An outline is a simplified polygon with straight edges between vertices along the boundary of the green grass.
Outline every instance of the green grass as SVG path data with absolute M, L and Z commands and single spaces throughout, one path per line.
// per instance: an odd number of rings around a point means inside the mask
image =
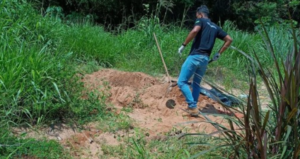
M 62 118 L 71 116 L 78 117 L 83 119 L 89 115 L 89 111 L 95 108 L 101 110 L 103 103 L 98 102 L 98 106 L 96 106 L 98 99 L 89 95 L 89 100 L 81 100 L 82 93 L 84 89 L 76 68 L 82 52 L 72 49 L 71 44 L 67 44 L 68 40 L 62 38 L 68 38 L 70 33 L 76 37 L 76 32 L 72 33 L 70 26 L 65 25 L 55 19 L 39 16 L 33 8 L 25 2 L 15 1 L 4 1 L 0 6 L 1 10 L 0 12 L 1 18 L 0 27 L 2 28 L 0 46 L 1 53 L 0 58 L 0 95 L 1 121 L 5 121 L 17 124 L 23 123 L 36 124 L 40 122 L 49 122 L 58 118 Z M 92 52 L 92 48 L 89 53 L 90 57 L 97 58 Z M 83 47 L 76 44 L 78 48 Z M 83 39 L 80 41 L 87 41 Z
M 43 17 L 36 12 L 31 6 L 24 1 L 15 0 L 7 1 L 0 1 L 0 97 L 0 125 L 4 132 L 9 131 L 13 127 L 52 123 L 58 120 L 65 121 L 72 120 L 82 122 L 91 120 L 94 117 L 89 113 L 95 109 L 99 112 L 93 116 L 103 116 L 104 112 L 104 106 L 105 97 L 97 92 L 92 92 L 88 93 L 86 101 L 82 99 L 83 85 L 76 71 L 75 56 L 71 51 L 58 49 L 62 42 L 60 35 L 64 34 L 69 27 L 63 24 L 59 21 L 48 17 Z M 22 145 L 20 146 L 5 146 L 0 148 L 5 150 L 1 151 L 0 156 L 13 154 L 16 155 L 25 155 L 29 154 L 41 158 L 55 158 L 45 152 L 45 156 L 38 155 L 45 150 L 39 147 L 40 143 L 46 147 L 56 147 L 52 141 L 40 141 L 18 140 L 18 137 L 10 136 L 11 141 L 8 145 Z M 24 144 L 27 143 L 37 142 L 37 147 L 29 147 L 25 145 L 26 148 L 23 150 Z M 4 140 L 8 139 L 8 136 L 1 132 L 0 138 Z
M 163 55 L 165 61 L 169 71 L 173 76 L 177 76 L 181 66 L 189 52 L 191 44 L 185 49 L 183 57 L 178 56 L 177 50 L 186 37 L 189 31 L 188 29 L 181 29 L 175 26 L 163 26 L 155 23 L 154 26 L 149 26 L 141 29 L 139 24 L 136 28 L 121 32 L 117 35 L 105 32 L 98 26 L 85 25 L 83 26 L 74 26 L 67 31 L 71 33 L 64 34 L 61 38 L 64 43 L 60 46 L 68 48 L 73 52 L 76 57 L 82 57 L 83 63 L 86 63 L 90 60 L 96 60 L 99 66 L 112 67 L 123 70 L 130 71 L 141 71 L 153 75 L 160 74 L 164 74 L 165 72 L 155 41 L 153 37 L 153 33 L 156 33 Z M 234 40 L 232 45 L 241 50 L 245 51 L 248 55 L 252 56 L 254 51 L 259 52 L 258 56 L 261 60 L 265 67 L 272 66 L 271 57 L 266 48 L 262 44 L 263 40 L 259 34 L 255 33 L 248 33 L 237 29 L 231 22 L 226 22 L 223 27 Z M 249 80 L 243 75 L 248 73 L 248 60 L 241 54 L 237 51 L 230 48 L 219 58 L 221 59 L 209 65 L 208 74 L 213 73 L 214 70 L 220 68 L 224 68 L 224 77 L 221 81 L 227 81 L 233 78 L 244 81 Z M 285 34 L 282 28 L 278 27 L 269 28 L 269 32 L 274 36 L 271 37 L 273 41 L 278 41 L 277 35 L 283 38 L 286 45 L 291 45 L 287 39 L 291 37 Z M 217 52 L 224 42 L 218 39 L 212 53 Z M 278 50 L 277 54 L 283 57 L 287 53 L 280 51 L 281 46 L 277 45 Z M 217 78 L 218 74 L 217 74 L 211 78 Z M 144 23 L 142 21 L 138 23 Z M 231 74 L 228 76 L 225 74 Z
M 128 111 L 128 109 L 123 109 L 120 113 L 116 114 L 115 111 L 117 111 L 113 108 L 112 107 L 112 112 L 108 113 L 106 116 L 101 118 L 97 120 L 99 123 L 97 127 L 103 131 L 106 132 L 117 132 L 121 130 L 124 130 L 129 131 L 129 130 L 134 128 L 133 124 L 133 120 L 127 115 Z
M 122 115 L 118 118 L 105 111 L 107 107 L 105 103 L 107 95 L 102 92 L 93 91 L 85 94 L 87 98 L 83 99 L 83 92 L 86 92 L 80 80 L 84 74 L 93 72 L 101 68 L 111 67 L 122 70 L 143 72 L 153 75 L 166 73 L 153 37 L 153 32 L 157 36 L 165 61 L 171 75 L 177 76 L 181 66 L 188 54 L 191 44 L 185 49 L 183 57 L 179 58 L 177 51 L 191 28 L 181 29 L 174 25 L 162 26 L 157 19 L 141 19 L 134 28 L 116 33 L 111 33 L 104 31 L 103 27 L 90 24 L 63 23 L 61 19 L 49 15 L 41 16 L 25 1 L 17 0 L 5 0 L 0 2 L 0 108 L 0 127 L 7 131 L 13 126 L 45 124 L 54 122 L 58 120 L 65 121 L 75 121 L 81 124 L 96 119 L 113 119 L 121 121 L 115 123 L 111 122 L 107 129 L 113 131 L 130 128 L 130 122 L 126 115 Z M 207 73 L 209 80 L 216 81 L 229 88 L 244 86 L 243 82 L 247 82 L 248 60 L 236 50 L 228 49 L 217 62 L 210 64 Z M 267 47 L 261 43 L 265 40 L 257 33 L 249 33 L 238 30 L 232 23 L 228 22 L 221 26 L 235 39 L 232 45 L 252 56 L 255 51 L 263 67 L 273 68 L 273 62 Z M 290 46 L 289 40 L 291 36 L 280 26 L 275 26 L 268 29 L 271 41 L 274 45 L 276 56 L 284 59 L 288 51 L 284 49 Z M 212 52 L 216 52 L 221 46 L 222 41 L 218 40 Z M 17 148 L 0 151 L 4 154 L 15 153 Z M 241 81 L 241 84 L 233 84 L 232 80 Z M 177 152 L 187 155 L 185 150 Z M 98 112 L 92 116 L 91 112 Z M 8 138 L 4 134 L 1 138 Z
M 123 137 L 121 141 L 123 141 L 117 146 L 104 145 L 101 147 L 104 154 L 98 157 L 101 158 L 109 158 L 114 157 L 126 159 L 140 159 L 145 158 L 149 159 L 156 158 L 166 159 L 170 158 L 175 159 L 186 159 L 191 158 L 200 151 L 209 149 L 209 145 L 211 140 L 209 138 L 189 137 L 180 140 L 175 136 L 163 136 L 151 139 L 152 138 L 146 136 L 140 129 L 135 129 L 135 135 L 131 137 L 127 136 Z M 201 157 L 211 159 L 220 158 L 221 153 L 214 152 L 210 152 L 201 156 Z M 200 143 L 197 145 L 193 145 L 188 143 L 196 143 Z
M 31 138 L 26 137 L 26 134 L 22 134 L 21 136 L 17 138 L 2 130 L 0 130 L 1 134 L 0 139 L 0 158 L 2 159 L 15 158 L 46 158 L 50 159 L 63 158 L 71 158 L 68 154 L 59 143 L 53 140 L 49 140 L 49 141 L 45 139 L 38 140 Z

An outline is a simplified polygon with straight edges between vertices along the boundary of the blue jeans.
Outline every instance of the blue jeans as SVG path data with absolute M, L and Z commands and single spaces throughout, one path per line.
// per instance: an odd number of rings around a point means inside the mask
M 182 92 L 186 99 L 187 104 L 188 102 L 188 107 L 192 109 L 197 108 L 197 104 L 200 93 L 200 83 L 204 74 L 205 74 L 207 68 L 209 57 L 204 55 L 189 55 L 182 66 L 180 74 L 177 82 L 178 86 Z M 192 88 L 192 93 L 189 87 L 188 82 L 192 75 L 194 75 L 193 79 Z

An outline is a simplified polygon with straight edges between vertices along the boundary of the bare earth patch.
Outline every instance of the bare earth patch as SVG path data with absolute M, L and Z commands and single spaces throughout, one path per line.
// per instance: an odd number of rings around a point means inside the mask
M 96 90 L 108 95 L 107 104 L 112 104 L 116 108 L 115 115 L 120 115 L 121 108 L 130 108 L 133 110 L 127 114 L 134 121 L 133 126 L 142 129 L 146 135 L 148 140 L 162 140 L 171 135 L 177 135 L 188 132 L 191 133 L 196 132 L 211 133 L 217 131 L 212 125 L 205 122 L 205 118 L 201 116 L 197 117 L 191 117 L 181 109 L 187 108 L 184 97 L 178 87 L 174 86 L 170 91 L 170 87 L 165 77 L 157 78 L 138 72 L 124 72 L 111 69 L 104 69 L 84 76 L 83 81 L 87 90 Z M 123 142 L 120 138 L 136 135 L 133 130 L 120 130 L 115 133 L 104 132 L 98 127 L 99 123 L 93 122 L 81 128 L 74 128 L 62 124 L 49 128 L 40 129 L 37 131 L 22 129 L 16 129 L 14 133 L 19 134 L 27 131 L 28 137 L 53 139 L 58 141 L 69 151 L 73 158 L 98 158 L 105 155 L 101 147 L 104 146 L 116 146 Z M 217 116 L 217 114 L 223 114 L 222 106 L 209 98 L 201 95 L 199 98 L 198 108 L 202 110 L 203 113 L 207 113 L 210 120 L 220 123 L 227 127 L 228 125 L 222 116 Z M 166 107 L 166 102 L 171 99 L 176 102 L 173 108 Z M 206 84 L 204 87 L 208 87 Z
M 160 79 L 152 77 L 143 73 L 137 72 L 123 72 L 111 69 L 104 69 L 85 76 L 83 80 L 87 88 L 92 89 L 97 89 L 100 91 L 104 91 L 102 85 L 105 83 L 110 86 L 109 92 L 110 96 L 107 102 L 111 103 L 120 109 L 124 107 L 132 107 L 133 111 L 128 115 L 136 121 L 135 126 L 145 129 L 152 136 L 167 133 L 173 129 L 180 130 L 184 132 L 201 132 L 210 133 L 216 131 L 216 129 L 208 123 L 202 122 L 206 120 L 202 117 L 196 118 L 190 116 L 182 110 L 187 107 L 184 97 L 177 86 L 172 87 L 171 91 L 168 92 L 169 84 L 164 77 Z M 224 122 L 222 117 L 213 115 L 223 113 L 219 110 L 222 106 L 214 101 L 204 96 L 200 96 L 198 106 L 203 112 L 210 113 L 209 118 L 213 121 L 220 123 Z M 169 99 L 173 99 L 176 104 L 173 110 L 167 107 L 166 108 L 166 103 Z

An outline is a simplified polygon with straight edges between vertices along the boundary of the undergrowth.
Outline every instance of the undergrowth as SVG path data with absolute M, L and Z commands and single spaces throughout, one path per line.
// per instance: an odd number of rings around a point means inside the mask
M 182 140 L 178 140 L 178 135 L 169 135 L 163 134 L 160 136 L 149 136 L 148 134 L 144 134 L 142 130 L 138 129 L 134 129 L 131 134 L 135 134 L 130 136 L 126 134 L 119 140 L 123 141 L 117 146 L 105 145 L 102 146 L 103 155 L 97 156 L 100 158 L 109 158 L 114 157 L 128 159 L 136 159 L 134 158 L 145 159 L 158 158 L 187 159 L 193 157 L 193 154 L 201 150 L 205 151 L 208 147 L 206 145 L 210 140 L 210 138 L 205 138 L 189 137 Z M 221 153 L 214 152 L 208 153 L 201 157 L 210 159 L 221 158 L 219 157 Z M 203 145 L 199 145 L 191 147 L 188 143 L 193 143 L 198 142 L 203 143 Z
M 187 35 L 190 29 L 182 29 L 174 25 L 163 25 L 156 19 L 141 18 L 135 28 L 115 33 L 111 33 L 104 31 L 103 27 L 94 25 L 88 22 L 81 24 L 77 24 L 70 22 L 64 23 L 64 20 L 51 14 L 41 15 L 30 6 L 25 0 L 5 0 L 0 2 L 0 108 L 0 125 L 4 132 L 9 131 L 13 127 L 52 123 L 59 121 L 76 121 L 81 124 L 98 117 L 104 119 L 106 115 L 105 102 L 107 96 L 100 92 L 87 92 L 81 80 L 84 74 L 93 72 L 101 67 L 108 68 L 115 68 L 128 71 L 139 71 L 155 75 L 164 73 L 164 69 L 152 34 L 156 34 L 163 53 L 163 56 L 170 73 L 174 76 L 179 75 L 180 66 L 188 54 L 191 44 L 186 49 L 182 58 L 178 57 L 177 50 Z M 256 56 L 261 61 L 261 67 L 273 68 L 272 56 L 265 45 L 260 45 L 265 40 L 257 34 L 240 31 L 230 22 L 226 22 L 222 27 L 234 38 L 233 46 L 243 50 L 252 50 L 250 54 L 257 52 Z M 246 64 L 248 59 L 233 49 L 229 49 L 222 55 L 220 59 L 209 66 L 208 74 L 213 78 L 220 75 L 209 73 L 221 67 L 227 68 L 222 72 L 223 76 L 220 81 L 229 81 L 233 78 L 245 81 L 249 80 L 243 75 L 249 71 Z M 21 140 L 13 137 L 7 145 L 1 145 L 0 155 L 18 155 L 34 153 L 38 155 L 38 147 L 28 147 L 25 143 L 40 142 L 35 140 Z M 279 50 L 275 55 L 284 60 L 287 52 L 281 50 L 282 46 L 290 46 L 289 40 L 290 36 L 286 36 L 284 31 L 279 26 L 266 29 L 269 34 L 270 41 L 275 44 L 275 48 Z M 222 41 L 217 41 L 213 52 L 217 51 L 222 45 Z M 1 133 L 1 139 L 12 138 L 6 133 Z M 50 141 L 41 143 L 55 146 L 55 142 Z M 127 121 L 119 127 L 129 127 Z M 16 144 L 20 147 L 9 147 Z M 58 155 L 62 152 L 58 150 Z M 29 151 L 25 153 L 25 149 Z
M 1 134 L 0 139 L 0 158 L 2 159 L 17 158 L 46 158 L 50 159 L 63 158 L 70 158 L 70 156 L 64 151 L 62 146 L 57 142 L 53 140 L 48 140 L 44 139 L 40 140 L 37 140 L 33 138 L 28 138 L 26 137 L 26 133 L 22 134 L 21 134 L 19 138 L 17 138 L 6 131 L 0 130 Z

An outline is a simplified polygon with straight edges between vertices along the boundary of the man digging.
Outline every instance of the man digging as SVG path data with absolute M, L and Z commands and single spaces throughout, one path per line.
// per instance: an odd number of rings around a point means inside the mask
M 209 10 L 205 5 L 201 5 L 201 6 L 197 8 L 196 15 L 197 19 L 196 19 L 194 27 L 190 32 L 184 42 L 178 50 L 178 53 L 181 55 L 186 45 L 193 39 L 193 43 L 189 55 L 183 64 L 181 70 L 177 83 L 184 96 L 185 96 L 188 107 L 186 111 L 192 116 L 198 116 L 199 112 L 197 108 L 197 104 L 200 93 L 200 83 L 202 78 L 206 71 L 210 55 L 212 50 L 215 43 L 216 38 L 220 39 L 224 41 L 224 43 L 220 50 L 214 55 L 212 59 L 213 61 L 217 60 L 222 53 L 229 47 L 232 41 L 232 38 L 218 26 L 209 20 L 211 19 L 208 18 Z M 189 79 L 193 76 L 192 93 L 190 89 L 188 83 Z

